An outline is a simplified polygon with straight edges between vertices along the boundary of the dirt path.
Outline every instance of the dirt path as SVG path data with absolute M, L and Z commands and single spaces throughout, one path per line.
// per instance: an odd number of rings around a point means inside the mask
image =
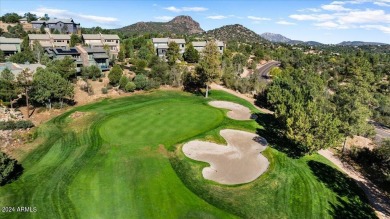
M 329 150 L 321 150 L 317 152 L 329 160 L 334 164 L 341 169 L 350 177 L 356 181 L 358 185 L 362 188 L 369 200 L 372 206 L 375 210 L 379 218 L 390 218 L 390 198 L 380 191 L 377 186 L 367 179 L 360 173 L 354 170 L 354 168 L 346 163 L 343 162 L 337 157 Z
M 382 219 L 390 218 L 390 197 L 385 194 L 379 190 L 377 186 L 374 185 L 371 181 L 367 179 L 360 173 L 356 171 L 350 166 L 346 164 L 341 162 L 339 158 L 335 156 L 330 150 L 320 150 L 318 153 L 320 154 L 337 166 L 350 177 L 356 181 L 357 183 L 363 190 L 368 198 L 378 217 Z M 217 90 L 222 90 L 229 93 L 246 100 L 251 103 L 255 107 L 260 110 L 266 113 L 273 114 L 273 112 L 269 110 L 257 107 L 254 103 L 255 103 L 254 98 L 249 97 L 243 94 L 241 94 L 213 83 L 210 87 Z

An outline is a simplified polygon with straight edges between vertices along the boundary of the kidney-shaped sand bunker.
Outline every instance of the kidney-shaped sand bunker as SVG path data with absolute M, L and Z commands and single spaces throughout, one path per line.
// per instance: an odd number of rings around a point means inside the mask
M 211 165 L 203 169 L 202 173 L 204 178 L 215 181 L 222 184 L 227 184 L 229 185 L 247 183 L 253 181 L 266 171 L 269 165 L 267 158 L 263 156 L 260 152 L 266 149 L 267 141 L 263 138 L 255 134 L 236 130 L 226 129 L 220 131 L 221 136 L 226 140 L 227 146 L 197 140 L 186 143 L 182 149 L 186 156 L 192 159 L 209 163 Z

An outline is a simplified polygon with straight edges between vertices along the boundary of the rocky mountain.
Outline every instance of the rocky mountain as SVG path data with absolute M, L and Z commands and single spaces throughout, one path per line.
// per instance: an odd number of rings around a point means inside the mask
M 280 34 L 270 33 L 264 33 L 259 36 L 263 37 L 263 38 L 268 40 L 272 42 L 288 43 L 292 41 L 292 40 Z
M 259 35 L 253 31 L 239 24 L 235 24 L 233 25 L 228 25 L 208 31 L 203 34 L 207 37 L 213 38 L 221 40 L 225 42 L 232 41 L 237 41 L 251 43 L 256 42 L 260 43 L 264 43 L 269 42 L 263 38 Z
M 117 29 L 115 30 L 121 32 L 130 34 L 137 33 L 164 33 L 187 34 L 195 34 L 204 32 L 204 30 L 200 27 L 199 23 L 193 20 L 190 16 L 186 16 L 182 15 L 183 16 L 178 16 L 168 22 L 138 22 L 134 24 Z
M 336 45 L 347 46 L 358 46 L 375 45 L 389 45 L 385 43 L 374 42 L 370 42 L 356 41 L 344 41 Z

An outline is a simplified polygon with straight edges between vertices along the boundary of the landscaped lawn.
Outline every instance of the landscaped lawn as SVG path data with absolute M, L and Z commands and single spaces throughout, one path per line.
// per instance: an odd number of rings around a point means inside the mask
M 36 207 L 37 213 L 0 213 L 0 218 L 229 218 L 233 217 L 256 218 L 329 218 L 341 216 L 366 216 L 373 213 L 358 196 L 362 194 L 355 184 L 335 169 L 321 156 L 315 155 L 298 158 L 291 158 L 271 147 L 262 153 L 270 160 L 270 169 L 256 181 L 247 184 L 232 186 L 221 185 L 204 179 L 201 175 L 201 170 L 206 164 L 188 159 L 181 151 L 181 144 L 193 139 L 205 139 L 221 143 L 225 140 L 218 135 L 220 129 L 231 128 L 254 132 L 263 128 L 254 121 L 235 121 L 224 116 L 226 111 L 208 106 L 207 101 L 214 99 L 234 101 L 255 110 L 249 103 L 223 92 L 213 91 L 209 99 L 181 92 L 156 91 L 150 93 L 118 99 L 106 100 L 93 104 L 76 108 L 50 121 L 39 128 L 38 138 L 32 143 L 38 146 L 30 152 L 19 151 L 25 172 L 16 182 L 0 187 L 0 206 L 29 207 Z M 83 116 L 72 118 L 74 111 L 84 112 Z

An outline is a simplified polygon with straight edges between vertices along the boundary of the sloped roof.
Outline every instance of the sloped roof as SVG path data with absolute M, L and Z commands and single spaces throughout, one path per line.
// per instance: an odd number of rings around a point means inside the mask
M 185 39 L 169 39 L 169 42 L 173 42 L 172 41 L 178 44 L 185 44 L 185 42 L 186 44 Z
M 29 39 L 32 40 L 50 40 L 50 36 L 47 34 L 28 34 Z
M 152 38 L 152 42 L 155 43 L 168 43 L 168 39 L 170 38 Z
M 53 34 L 51 35 L 54 40 L 70 40 L 70 35 L 64 34 Z
M 195 41 L 197 42 L 192 42 L 192 45 L 195 47 L 205 47 L 207 43 L 206 41 Z
M 18 44 L 22 43 L 22 40 L 18 38 L 10 38 L 0 37 L 0 44 Z
M 82 38 L 86 40 L 100 40 L 101 38 L 102 37 L 98 34 L 82 34 Z
M 76 23 L 72 20 L 74 19 L 51 19 L 47 21 L 43 20 L 33 21 L 30 23 L 35 24 L 41 24 L 45 23 L 54 24 L 59 22 L 66 23 L 73 23 L 78 24 L 80 23 Z
M 88 47 L 84 47 L 85 51 L 88 53 L 106 53 L 106 52 L 103 48 L 99 47 L 94 47 L 90 48 Z
M 112 34 L 102 34 L 102 36 L 104 39 L 113 40 L 119 40 L 120 39 L 118 35 Z
M 18 47 L 19 47 L 18 45 L 6 44 L 0 44 L 0 50 L 5 51 L 18 51 Z

